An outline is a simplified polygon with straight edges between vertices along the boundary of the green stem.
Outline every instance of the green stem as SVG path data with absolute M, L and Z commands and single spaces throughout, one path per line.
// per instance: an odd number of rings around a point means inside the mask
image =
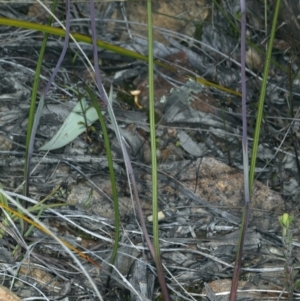
M 268 77 L 268 75 L 271 59 L 273 44 L 275 35 L 276 27 L 279 11 L 281 1 L 277 0 L 276 3 L 275 10 L 272 23 L 272 27 L 270 37 L 264 69 L 263 78 L 260 95 L 259 102 L 258 110 L 257 114 L 253 145 L 249 177 L 249 182 L 250 194 L 253 186 L 254 179 L 255 165 L 256 167 L 257 152 L 259 140 L 261 124 L 262 120 L 264 103 L 266 93 L 266 89 Z
M 30 141 L 31 137 L 31 133 L 34 121 L 34 116 L 35 112 L 36 102 L 37 95 L 39 83 L 39 79 L 41 71 L 44 55 L 46 47 L 49 34 L 45 32 L 43 39 L 41 48 L 36 68 L 33 85 L 31 98 L 28 122 L 26 140 L 25 158 L 24 171 L 24 179 L 25 183 L 23 189 L 23 194 L 26 195 L 26 191 L 27 164 L 29 148 Z M 51 11 L 54 12 L 56 8 L 58 0 L 55 0 L 52 6 Z M 48 21 L 48 25 L 47 27 L 51 28 L 52 20 L 53 22 L 53 18 L 54 17 L 50 16 Z M 6 20 L 10 19 L 0 18 Z
M 96 109 L 101 126 L 105 147 L 109 170 L 112 189 L 113 200 L 115 217 L 115 238 L 113 250 L 111 257 L 111 264 L 113 265 L 115 261 L 117 254 L 118 249 L 120 232 L 119 209 L 118 197 L 116 183 L 115 175 L 113 167 L 113 161 L 112 156 L 109 139 L 103 115 L 95 97 L 95 96 L 87 85 L 85 87 L 92 101 L 94 108 Z M 110 280 L 110 275 L 107 279 L 106 285 L 108 288 Z M 108 272 L 112 272 L 112 267 L 110 267 Z
M 148 74 L 149 96 L 149 109 L 150 131 L 151 150 L 152 166 L 152 204 L 153 226 L 153 234 L 154 246 L 155 260 L 158 277 L 164 301 L 170 300 L 170 298 L 167 287 L 163 270 L 160 253 L 159 240 L 158 217 L 158 189 L 157 185 L 158 181 L 157 176 L 156 144 L 155 114 L 154 91 L 154 68 L 153 45 L 152 16 L 152 9 L 151 0 L 147 0 L 148 33 Z

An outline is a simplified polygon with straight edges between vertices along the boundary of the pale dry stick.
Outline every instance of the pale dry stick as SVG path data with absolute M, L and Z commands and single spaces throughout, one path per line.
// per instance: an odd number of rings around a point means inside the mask
M 2 221 L 1 223 L 0 221 L 0 229 L 1 229 L 12 237 L 16 242 L 22 246 L 26 246 L 26 244 L 18 229 L 15 229 L 15 224 L 13 223 L 11 221 L 11 224 L 13 224 L 13 229 L 10 227 L 3 225 Z
M 245 292 L 253 293 L 260 292 L 258 293 L 263 293 L 264 295 L 268 293 L 270 294 L 275 293 L 280 293 L 283 291 L 276 290 L 252 289 L 238 289 L 237 292 L 240 293 L 247 293 Z M 215 293 L 214 292 L 215 296 L 224 296 L 229 295 L 229 292 L 225 291 L 226 292 Z M 197 294 L 198 295 L 194 294 L 194 295 L 204 297 L 207 295 Z M 300 297 L 300 296 L 299 292 L 298 294 L 293 294 L 296 296 Z M 284 291 L 282 292 L 287 294 L 287 291 Z M 242 298 L 241 300 L 243 300 Z M 252 298 L 251 300 L 253 300 Z
M 83 273 L 89 281 L 95 292 L 100 300 L 100 301 L 104 301 L 96 285 L 89 274 L 83 266 L 78 259 L 69 248 L 62 243 L 59 237 L 58 237 L 50 231 L 48 231 L 48 235 L 49 235 L 59 243 L 63 248 L 70 256 L 82 271 Z M 47 229 L 47 227 L 39 220 L 32 214 L 26 209 L 22 206 L 16 201 L 8 194 L 2 189 L 0 187 L 0 194 L 2 194 L 15 206 L 29 217 L 37 224 L 41 227 L 45 229 Z
M 139 291 L 138 293 L 137 291 L 123 274 L 120 270 L 119 270 L 113 265 L 112 264 L 96 254 L 94 254 L 95 258 L 98 258 L 103 263 L 109 266 L 113 269 L 114 269 L 121 279 L 121 280 L 116 277 L 111 276 L 114 280 L 135 294 L 139 297 L 141 301 L 150 301 L 149 299 L 144 296 L 140 295 Z M 131 257 L 137 260 L 140 260 L 128 254 L 126 254 L 121 252 L 118 254 L 122 254 L 126 256 Z M 84 248 L 88 254 L 90 250 Z
M 56 211 L 50 208 L 46 209 L 60 217 L 69 223 L 73 225 L 73 226 L 90 235 L 98 238 L 104 241 L 106 241 L 111 243 L 114 242 L 110 239 L 106 237 L 93 232 L 85 228 L 71 220 L 65 216 L 62 215 Z M 12 196 L 16 196 L 29 202 L 33 203 L 37 203 L 37 201 L 35 201 L 27 197 L 13 193 L 9 192 L 7 194 Z M 132 247 L 141 251 L 147 250 L 148 249 L 143 247 L 137 246 Z M 143 301 L 143 298 L 137 293 L 135 289 L 130 289 L 130 288 L 129 286 L 128 288 L 126 283 L 126 287 L 131 290 L 138 295 L 142 301 Z M 111 266 L 110 263 L 107 262 L 102 258 L 95 254 L 95 256 L 106 263 Z M 126 244 L 120 243 L 121 246 L 124 246 L 128 247 L 128 245 Z M 116 270 L 119 275 L 120 272 Z M 118 278 L 114 280 L 118 281 Z M 127 256 L 129 256 L 128 253 Z
M 126 288 L 133 292 L 134 293 L 139 297 L 141 301 L 152 301 L 150 300 L 144 296 L 141 296 L 136 290 L 129 282 L 120 272 L 114 265 L 109 264 L 112 268 L 113 269 L 116 271 L 121 278 L 124 283 L 121 282 L 122 281 L 118 281 L 118 279 L 114 279 L 116 280 L 120 283 L 125 286 L 124 284 L 125 283 L 126 284 Z
M 259 273 L 270 273 L 279 272 L 284 270 L 284 267 L 279 267 L 277 268 L 241 268 L 242 271 L 254 272 Z M 225 266 L 233 268 L 233 265 L 227 263 L 212 255 L 196 250 L 188 250 L 190 252 L 197 254 L 199 254 L 214 261 L 219 263 Z M 186 252 L 188 251 L 185 249 L 166 249 L 162 248 L 161 250 L 165 252 L 179 252 L 181 251 Z M 259 290 L 255 289 L 255 291 L 264 292 L 274 292 L 278 293 L 281 291 L 271 290 Z M 214 294 L 217 296 L 222 295 L 229 295 L 229 290 L 228 292 L 218 293 Z M 250 292 L 254 290 L 252 290 L 239 290 L 236 292 Z M 192 294 L 195 296 L 200 296 L 204 297 L 206 295 L 198 294 Z M 287 293 L 286 290 L 285 293 Z
M 267 167 L 270 163 L 276 156 L 277 154 L 280 150 L 287 137 L 288 133 L 289 135 L 290 130 L 293 125 L 291 123 L 288 128 L 282 139 L 282 141 L 281 141 L 279 146 L 274 149 L 276 150 L 273 156 L 268 160 L 268 164 L 265 164 L 262 169 L 262 170 L 256 177 L 256 178 L 259 177 L 259 176 L 264 169 L 267 168 Z M 299 113 L 300 109 L 300 107 L 299 107 L 295 115 L 297 115 Z M 292 121 L 293 123 L 293 120 Z
M 64 216 L 55 210 L 51 209 L 52 208 L 47 208 L 46 211 L 48 211 L 48 210 L 52 213 L 60 217 L 65 220 L 69 223 L 73 225 L 75 227 L 79 229 L 85 233 L 90 234 L 88 235 L 94 236 L 104 241 L 111 243 L 113 242 L 112 240 L 104 236 L 98 234 L 87 229 L 76 223 L 70 219 L 65 216 Z M 31 203 L 37 204 L 38 202 L 31 199 L 22 195 L 15 193 L 11 192 L 7 192 L 7 196 L 8 195 L 12 197 L 17 197 Z M 83 216 L 81 215 L 80 215 L 81 217 Z
M 22 262 L 26 260 L 29 255 L 28 253 L 30 252 L 28 247 L 19 231 L 16 227 L 14 223 L 10 219 L 10 223 L 13 227 L 13 229 L 9 227 L 5 226 L 0 222 L 0 228 L 4 230 L 7 233 L 21 246 L 25 249 L 27 250 L 26 254 L 23 258 L 22 261 L 17 264 L 16 265 L 16 270 L 20 270 L 18 269 L 22 266 Z M 16 275 L 19 273 L 16 271 L 11 273 L 14 275 L 10 277 L 13 278 L 11 285 L 11 287 L 12 287 L 15 280 L 18 280 L 23 281 L 23 282 L 28 284 L 30 283 L 25 282 L 26 281 L 20 280 Z M 46 298 L 46 297 L 43 293 L 43 292 L 36 288 L 35 289 L 39 291 L 38 292 Z M 8 271 L 12 270 L 11 266 L 6 269 Z M 7 213 L 5 212 L 7 211 L 3 210 L 5 214 Z M 32 245 L 29 247 L 31 248 L 34 246 Z M 0 297 L 0 301 L 2 300 Z M 34 286 L 32 285 L 30 284 L 31 285 L 29 286 Z M 4 265 L 6 268 L 5 264 Z M 2 299 L 5 300 L 7 299 Z
M 197 131 L 200 129 L 186 127 L 182 126 L 172 126 L 172 128 L 176 129 L 192 131 Z M 227 136 L 233 136 L 231 137 L 241 138 L 241 135 L 233 133 L 226 133 Z M 125 123 L 130 123 L 133 122 L 129 120 L 121 117 L 117 119 Z M 139 122 L 137 121 L 136 123 L 137 125 L 148 126 L 149 124 L 145 122 Z M 159 127 L 163 129 L 169 129 L 170 127 L 171 126 L 161 125 L 160 123 Z M 212 131 L 211 129 L 201 129 L 202 132 L 208 132 L 208 133 Z M 138 165 L 139 166 L 147 167 L 147 165 L 142 164 L 134 162 L 134 164 Z M 248 136 L 248 140 L 251 141 L 254 139 Z M 217 130 L 222 130 L 220 129 L 214 129 Z M 0 167 L 1 165 L 1 160 L 0 162 Z M 2 153 L 1 151 L 0 153 Z
M 5 271 L 11 274 L 12 275 L 10 275 L 6 273 L 0 273 L 0 275 L 5 276 L 3 277 L 8 277 L 12 278 L 11 285 L 12 288 L 13 286 L 13 282 L 16 280 L 25 284 L 32 287 L 35 290 L 46 300 L 48 300 L 48 299 L 42 291 L 33 283 L 28 282 L 23 279 L 18 277 L 18 273 L 17 270 L 24 264 L 23 262 L 30 256 L 24 256 L 22 260 L 23 261 L 17 262 L 13 267 L 11 264 L 7 263 L 2 263 L 3 268 L 2 271 Z M 26 244 L 22 244 L 22 240 L 21 242 L 10 229 L 6 227 L 6 231 L 21 245 L 28 251 L 28 248 Z M 38 243 L 41 241 L 38 241 L 29 247 L 32 249 L 33 245 Z
M 199 255 L 206 257 L 223 265 L 230 268 L 233 268 L 233 265 L 225 262 L 219 259 L 219 258 L 197 250 L 186 249 L 182 248 L 171 248 L 165 249 L 167 248 L 162 248 L 161 251 L 164 252 L 178 252 L 176 251 L 191 253 Z M 268 267 L 264 268 L 243 268 L 240 270 L 248 272 L 265 273 L 271 273 L 284 271 L 284 267 Z M 148 249 L 141 246 L 135 246 L 135 245 L 131 247 L 140 251 L 146 250 Z M 94 234 L 94 232 L 88 232 L 89 234 L 94 236 L 98 238 L 97 234 Z M 120 245 L 125 247 L 129 247 L 129 245 L 128 244 L 120 243 Z M 300 244 L 294 243 L 293 244 L 293 245 L 297 246 Z M 183 268 L 184 270 L 188 270 L 188 268 Z M 141 234 L 140 232 L 136 232 L 137 234 Z M 299 270 L 300 268 L 296 268 L 296 270 Z M 75 222 L 74 225 L 78 225 Z M 160 240 L 164 241 L 163 239 Z
M 196 301 L 196 299 L 194 299 L 192 295 L 184 288 L 176 278 L 176 276 L 175 278 L 164 263 L 163 266 L 167 273 L 170 275 L 171 279 L 173 279 L 174 282 L 178 284 L 177 285 L 181 288 L 184 293 L 185 291 L 185 294 L 190 296 L 191 297 L 193 301 Z M 169 290 L 170 288 L 176 295 L 176 291 L 172 289 L 170 285 L 168 285 Z
M 63 219 L 75 227 L 88 234 L 104 241 L 111 243 L 113 243 L 113 241 L 107 237 L 91 231 L 83 227 L 79 224 L 78 224 L 71 219 L 70 219 L 65 215 L 63 215 L 58 212 L 57 211 L 50 208 L 46 208 L 45 211 L 49 211 L 54 214 Z M 7 192 L 7 195 L 14 197 L 19 197 L 17 198 L 22 199 L 30 203 L 37 204 L 38 202 L 32 199 L 22 195 L 15 193 L 11 192 Z M 75 215 L 72 214 L 71 217 L 79 217 L 87 219 L 93 220 L 93 218 L 89 216 Z M 144 250 L 148 250 L 148 249 L 141 246 L 135 246 L 133 247 L 142 251 Z M 128 248 L 128 245 L 121 242 L 119 244 L 122 246 L 127 246 Z M 140 232 L 136 231 L 135 233 L 140 235 L 143 232 Z
M 49 149 L 43 156 L 40 160 L 34 167 L 31 172 L 30 174 L 31 176 L 34 172 L 42 162 L 43 159 L 46 158 L 47 154 L 48 156 L 49 151 Z M 14 192 L 17 192 L 20 188 L 21 190 L 26 181 L 24 180 L 18 187 L 14 189 Z M 32 163 L 32 160 L 31 161 Z
M 181 248 L 167 248 L 169 249 L 162 248 L 161 250 L 164 252 L 189 252 L 191 253 L 200 255 L 219 263 L 229 268 L 233 268 L 233 265 L 226 262 L 220 259 L 215 256 L 208 254 L 198 250 L 194 250 Z M 284 267 L 277 267 L 275 268 L 241 268 L 242 271 L 254 272 L 261 273 L 266 273 L 279 272 L 284 270 Z
M 82 156 L 71 157 L 69 156 L 61 156 L 55 155 L 55 157 L 46 157 L 42 156 L 39 154 L 35 153 L 36 156 L 40 156 L 41 157 L 36 157 L 31 160 L 37 164 L 42 160 L 41 164 L 57 164 L 61 162 L 67 162 L 71 161 L 76 163 L 91 164 L 101 164 L 105 163 L 105 167 L 107 167 L 107 159 L 106 157 L 94 156 L 88 156 L 90 155 Z M 22 158 L 15 159 L 15 158 L 12 160 L 8 159 L 4 160 L 0 160 L 0 166 L 11 167 L 15 167 L 24 165 L 25 160 Z M 24 152 L 4 151 L 0 151 L 0 154 L 14 154 L 22 156 L 24 155 Z M 120 160 L 117 159 L 113 161 L 121 163 L 124 161 Z M 116 171 L 120 171 L 120 168 L 119 170 Z M 1 130 L 0 133 L 2 133 Z M 117 168 L 116 165 L 115 168 Z
M 16 42 L 22 42 L 27 40 L 29 36 L 33 34 L 32 30 L 24 29 L 25 30 L 18 29 L 10 33 L 10 35 L 8 36 L 4 34 L 0 34 L 1 40 L 1 47 L 3 47 L 3 48 L 7 46 L 15 43 Z M 17 37 L 14 35 L 18 34 L 18 36 Z M 27 60 L 31 61 L 30 59 Z M 18 45 L 20 45 L 19 43 Z M 24 57 L 23 59 L 25 59 Z
M 128 34 L 129 38 L 132 39 L 132 36 L 128 21 L 126 11 L 126 7 L 125 9 L 124 3 L 122 0 L 120 3 L 122 15 L 123 15 L 124 21 L 126 25 L 126 27 Z
M 177 248 L 173 249 L 168 248 L 166 249 L 164 248 L 160 249 L 164 252 L 172 252 L 179 251 L 190 252 L 204 256 L 221 264 L 228 267 L 233 267 L 233 265 L 227 263 L 221 260 L 216 257 L 200 251 L 196 250 L 190 250 Z M 71 224 L 76 227 L 88 234 L 91 235 L 108 242 L 112 242 L 111 240 L 98 234 L 88 230 L 84 228 L 80 225 L 71 220 L 66 216 L 61 215 L 61 214 L 54 210 L 50 208 L 46 210 L 48 210 L 54 214 L 64 219 Z M 279 267 L 275 268 L 242 268 L 243 271 L 256 272 L 261 273 L 266 272 L 268 272 L 266 273 L 283 271 L 285 269 L 282 267 Z M 27 201 L 28 202 L 37 203 L 37 201 L 35 201 L 25 196 L 9 192 L 7 194 L 11 196 L 14 196 Z M 146 249 L 140 246 L 134 246 L 134 248 L 141 250 Z M 292 244 L 299 247 L 300 245 L 295 242 Z M 128 248 L 127 244 L 120 243 L 120 245 L 127 246 Z M 88 216 L 85 217 L 88 218 Z
M 247 290 L 242 289 L 238 289 L 237 292 L 240 293 L 244 293 L 246 292 L 253 293 L 257 292 L 265 294 L 271 294 L 278 293 L 280 294 L 277 300 L 277 301 L 281 300 L 283 300 L 279 298 L 283 295 L 283 293 L 287 294 L 287 291 L 272 290 L 254 289 L 250 290 L 252 289 Z M 217 296 L 225 296 L 229 294 L 228 292 L 222 292 L 220 293 L 214 293 L 216 297 Z M 201 294 L 191 293 L 193 296 L 198 297 L 207 297 L 207 295 L 205 294 Z M 299 298 L 294 300 L 298 300 L 299 299 L 300 295 L 299 293 L 294 293 L 294 296 L 297 297 Z
M 28 71 L 33 74 L 35 73 L 35 71 L 29 68 L 19 64 L 15 62 L 4 60 L 6 59 L 0 59 L 0 63 L 8 64 L 14 66 L 16 66 L 21 69 L 23 68 L 24 69 L 27 71 Z M 57 89 L 64 92 L 65 93 L 69 96 L 72 96 L 72 94 L 66 90 L 60 87 L 54 83 L 53 84 L 55 87 Z M 50 80 L 49 79 L 42 75 L 40 75 L 40 78 L 46 81 Z
M 280 152 L 287 155 L 295 158 L 296 156 L 296 155 L 283 150 L 279 148 L 275 147 L 274 149 L 278 152 Z M 300 160 L 300 156 L 298 156 L 299 161 Z
M 10 229 L 10 231 L 14 231 L 17 236 L 18 236 L 18 240 L 21 245 L 26 245 L 26 244 L 22 236 L 19 232 L 18 229 L 15 224 L 11 218 L 11 217 L 2 207 L 1 209 L 3 212 L 7 220 L 6 222 L 8 221 L 11 226 L 12 226 L 13 230 Z M 3 228 L 7 228 L 7 226 L 0 222 L 1 226 L 0 227 Z M 7 231 L 6 229 L 5 231 Z

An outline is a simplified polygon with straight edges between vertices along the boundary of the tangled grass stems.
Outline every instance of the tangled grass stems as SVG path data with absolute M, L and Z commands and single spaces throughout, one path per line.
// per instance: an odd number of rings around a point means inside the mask
M 93 288 L 99 299 L 99 300 L 103 301 L 102 296 L 99 291 L 98 288 L 91 277 L 87 271 L 78 259 L 74 254 L 73 251 L 78 254 L 82 254 L 85 258 L 87 256 L 75 248 L 69 243 L 64 241 L 55 235 L 52 231 L 48 230 L 46 225 L 36 218 L 36 216 L 31 213 L 24 207 L 15 200 L 10 196 L 2 189 L 0 187 L 0 194 L 6 198 L 11 203 L 17 208 L 23 212 L 27 216 L 21 215 L 16 211 L 8 207 L 1 205 L 5 210 L 9 211 L 30 223 L 33 224 L 48 235 L 52 237 L 55 241 L 61 245 L 62 247 L 70 256 L 81 270 L 88 280 Z
M 153 58 L 149 64 L 150 68 L 148 69 L 150 70 L 153 60 Z M 154 240 L 158 242 L 157 236 L 154 236 Z M 149 49 L 151 49 L 150 44 L 150 38 L 149 41 Z M 245 147 L 243 147 L 245 153 L 245 148 L 247 153 L 247 148 Z M 272 47 L 272 46 L 271 44 L 269 47 L 269 51 Z M 245 183 L 247 183 L 246 175 L 245 178 Z M 251 167 L 253 170 L 253 166 L 251 162 Z M 262 94 L 266 92 L 261 92 L 261 95 L 264 95 Z M 154 217 L 156 216 L 155 212 L 154 214 L 153 213 Z M 264 76 L 264 81 L 266 78 L 264 74 Z M 156 133 L 152 131 L 151 134 Z M 156 228 L 154 232 L 158 231 L 157 230 Z M 245 139 L 245 136 L 243 136 L 243 139 Z M 252 158 L 255 158 L 255 156 L 252 156 Z M 246 138 L 246 143 L 247 141 L 247 136 Z M 251 182 L 251 178 L 250 180 L 247 180 Z M 155 193 L 155 188 L 153 190 Z M 245 185 L 248 187 L 248 184 Z M 152 70 L 152 74 L 153 76 L 153 72 Z M 244 160 L 247 161 L 247 160 L 248 159 Z M 156 249 L 155 252 L 157 252 Z M 267 60 L 268 62 L 268 57 Z M 243 82 L 244 84 L 244 79 Z M 245 97 L 245 92 L 244 95 Z M 263 96 L 262 99 L 264 98 Z M 153 150 L 153 152 L 152 155 L 154 152 Z M 245 162 L 244 165 L 245 167 Z M 255 167 L 255 162 L 254 165 Z M 245 143 L 243 144 L 245 145 Z M 126 156 L 125 154 L 124 156 Z M 268 54 L 269 56 L 269 53 Z M 150 58 L 150 55 L 149 56 Z M 270 58 L 269 59 L 270 61 Z M 150 98 L 151 100 L 151 97 Z M 257 135 L 257 132 L 256 133 Z M 258 135 L 259 137 L 259 134 Z M 155 135 L 154 136 L 155 138 Z M 257 145 L 256 146 L 257 148 Z M 245 190 L 246 192 L 246 189 Z M 157 258 L 157 255 L 156 256 Z

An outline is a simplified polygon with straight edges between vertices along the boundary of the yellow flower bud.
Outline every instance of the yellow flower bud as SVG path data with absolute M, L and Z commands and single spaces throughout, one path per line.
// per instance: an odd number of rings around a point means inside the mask
M 282 216 L 281 222 L 282 220 L 282 224 L 285 228 L 289 228 L 289 226 L 290 222 L 289 215 L 288 213 L 284 213 Z

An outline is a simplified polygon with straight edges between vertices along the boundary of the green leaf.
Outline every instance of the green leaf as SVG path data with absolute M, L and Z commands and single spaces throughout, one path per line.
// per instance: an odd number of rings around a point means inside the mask
M 39 150 L 46 151 L 57 149 L 62 147 L 66 145 L 74 140 L 81 134 L 85 131 L 87 126 L 89 126 L 95 122 L 98 118 L 97 112 L 93 107 L 89 107 L 87 103 L 85 98 L 83 98 L 77 104 L 67 118 L 61 127 L 52 139 L 40 148 Z

